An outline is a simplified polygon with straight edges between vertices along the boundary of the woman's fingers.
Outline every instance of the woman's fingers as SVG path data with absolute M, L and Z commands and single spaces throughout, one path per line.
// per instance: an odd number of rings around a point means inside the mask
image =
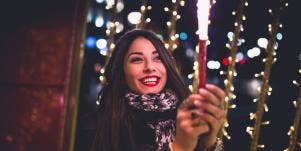
M 200 118 L 204 113 L 202 109 L 194 108 L 196 109 L 189 109 L 191 110 L 183 109 L 179 109 L 177 115 L 177 124 L 181 131 L 184 131 L 186 134 L 191 135 L 194 137 L 198 137 L 197 136 L 207 132 L 209 131 L 209 126 L 207 122 L 201 118 Z
M 186 145 L 194 146 L 197 142 L 199 140 L 199 136 L 206 136 L 204 143 L 210 143 L 209 147 L 214 141 L 219 130 L 225 118 L 225 113 L 220 107 L 225 97 L 223 90 L 213 85 L 207 84 L 205 89 L 200 89 L 199 94 L 192 94 L 186 99 L 182 103 L 178 109 L 177 113 L 176 126 L 176 136 L 175 140 L 181 140 L 182 142 L 186 142 Z M 191 144 L 192 141 L 192 145 Z
M 202 103 L 203 109 L 205 111 L 213 116 L 217 119 L 220 120 L 224 118 L 225 118 L 226 114 L 225 115 L 225 111 L 218 107 L 209 103 Z
M 226 96 L 224 91 L 218 87 L 212 84 L 206 84 L 206 89 L 210 91 L 211 93 L 216 94 L 216 95 L 219 99 L 223 101 L 225 99 L 225 95 Z
M 179 108 L 179 109 L 190 110 L 198 107 L 198 103 L 202 101 L 203 99 L 204 101 L 204 97 L 200 96 L 202 95 L 196 94 L 191 94 L 188 98 L 183 101 Z
M 207 101 L 213 104 L 213 105 L 220 106 L 221 102 L 221 100 L 213 93 L 206 89 L 201 88 L 200 90 L 199 88 L 199 92 L 206 100 Z
M 191 122 L 191 126 L 193 127 L 195 132 L 197 132 L 197 136 L 201 135 L 202 134 L 207 133 L 209 130 L 209 125 L 201 118 L 197 118 Z
M 209 131 L 209 125 L 202 119 L 198 117 L 199 118 L 193 119 L 186 119 L 179 122 L 178 123 L 178 128 L 183 132 L 191 137 L 197 138 L 200 135 L 205 133 Z

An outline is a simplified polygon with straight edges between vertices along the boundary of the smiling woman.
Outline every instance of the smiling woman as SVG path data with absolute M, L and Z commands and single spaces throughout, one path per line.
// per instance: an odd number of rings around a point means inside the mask
M 213 85 L 207 85 L 196 94 L 191 94 L 178 74 L 172 57 L 165 48 L 162 42 L 155 33 L 147 30 L 136 29 L 126 33 L 119 39 L 108 63 L 104 74 L 106 82 L 99 96 L 100 105 L 97 111 L 95 120 L 96 125 L 95 130 L 87 144 L 93 144 L 82 150 L 90 149 L 93 151 L 118 151 L 125 150 L 129 151 L 168 150 L 180 150 L 184 151 L 201 150 L 221 150 L 220 143 L 216 137 L 219 129 L 225 118 L 225 114 L 223 110 L 218 107 L 222 102 L 225 96 L 223 91 L 219 88 Z M 82 141 L 78 140 L 76 145 L 81 146 Z
M 130 89 L 139 94 L 155 93 L 159 93 L 164 87 L 166 83 L 166 70 L 160 58 L 158 53 L 151 42 L 146 39 L 141 37 L 133 41 L 129 48 L 124 60 L 124 69 L 126 80 Z

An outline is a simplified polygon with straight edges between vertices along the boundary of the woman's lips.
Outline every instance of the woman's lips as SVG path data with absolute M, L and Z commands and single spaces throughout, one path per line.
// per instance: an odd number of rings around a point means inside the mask
M 146 86 L 151 87 L 157 86 L 160 82 L 160 77 L 156 76 L 147 76 L 145 77 L 144 77 L 138 80 L 142 83 L 142 84 Z

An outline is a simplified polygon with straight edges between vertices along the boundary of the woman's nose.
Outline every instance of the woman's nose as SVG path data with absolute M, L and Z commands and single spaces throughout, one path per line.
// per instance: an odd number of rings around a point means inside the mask
M 151 61 L 146 61 L 145 63 L 144 72 L 149 73 L 155 71 L 155 66 L 153 62 Z

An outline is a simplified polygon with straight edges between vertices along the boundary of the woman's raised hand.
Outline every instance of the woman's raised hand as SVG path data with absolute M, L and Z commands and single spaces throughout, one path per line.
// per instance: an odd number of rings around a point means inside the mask
M 197 94 L 191 94 L 181 105 L 178 109 L 177 113 L 176 122 L 176 134 L 175 139 L 172 145 L 175 149 L 173 150 L 191 151 L 195 148 L 199 140 L 200 142 L 201 148 L 208 148 L 213 147 L 216 141 L 216 137 L 226 117 L 225 111 L 221 107 L 223 102 L 225 98 L 225 94 L 223 90 L 216 86 L 211 84 L 206 84 L 205 88 L 200 88 Z

